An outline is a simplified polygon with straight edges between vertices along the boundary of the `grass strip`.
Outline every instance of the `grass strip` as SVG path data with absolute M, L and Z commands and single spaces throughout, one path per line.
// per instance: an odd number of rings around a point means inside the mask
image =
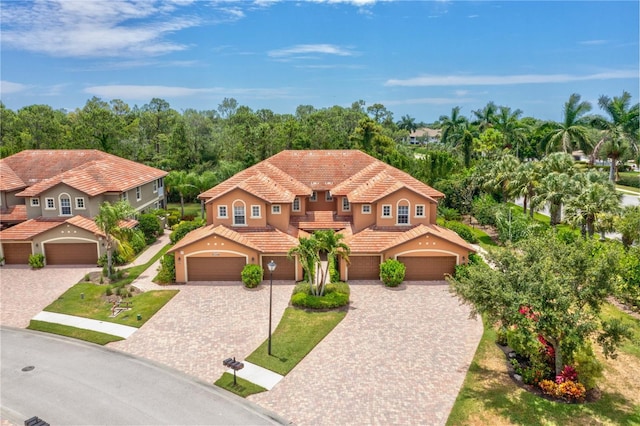
M 31 320 L 28 329 L 55 334 L 78 339 L 104 346 L 108 343 L 123 340 L 125 340 L 121 337 L 112 335 L 74 327 L 35 320 Z
M 229 373 L 224 373 L 221 378 L 217 380 L 214 384 L 233 393 L 237 395 L 245 398 L 250 395 L 266 391 L 266 389 L 260 386 L 248 381 L 238 377 L 236 381 L 237 383 L 235 386 L 234 383 L 233 374 Z
M 132 267 L 122 270 L 126 273 L 126 277 L 118 281 L 111 283 L 111 285 L 115 287 L 119 287 L 127 285 L 132 283 L 136 279 L 154 263 L 159 259 L 171 248 L 172 244 L 167 244 L 147 262 L 145 264 Z
M 346 315 L 345 311 L 312 312 L 293 308 L 287 308 L 280 322 L 272 335 L 272 356 L 267 355 L 268 341 L 265 342 L 246 358 L 247 361 L 283 375 L 288 374 L 324 337 L 330 333 L 333 329 Z
M 45 311 L 65 314 L 97 320 L 110 322 L 139 328 L 177 294 L 179 290 L 159 290 L 145 292 L 124 300 L 131 303 L 132 309 L 121 313 L 115 318 L 110 318 L 112 304 L 102 298 L 109 286 L 90 283 L 79 283 L 70 288 L 55 301 L 44 309 Z M 137 314 L 141 314 L 141 320 L 137 319 Z

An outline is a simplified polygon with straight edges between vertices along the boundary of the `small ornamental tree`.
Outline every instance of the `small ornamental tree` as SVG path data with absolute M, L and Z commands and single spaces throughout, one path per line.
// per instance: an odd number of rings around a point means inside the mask
M 241 277 L 243 282 L 246 287 L 250 288 L 254 288 L 258 286 L 263 279 L 263 269 L 260 265 L 254 264 L 246 264 L 243 269 L 241 273 Z
M 473 312 L 486 314 L 491 321 L 507 328 L 516 328 L 530 337 L 551 346 L 556 376 L 561 373 L 565 364 L 574 360 L 575 353 L 585 346 L 589 339 L 595 337 L 601 345 L 606 357 L 615 357 L 615 349 L 630 333 L 618 320 L 603 321 L 598 315 L 601 307 L 614 292 L 619 270 L 619 258 L 620 250 L 617 246 L 605 245 L 593 239 L 579 239 L 568 243 L 559 240 L 551 230 L 542 235 L 524 240 L 516 244 L 513 250 L 497 250 L 490 252 L 488 260 L 492 268 L 483 263 L 469 265 L 459 269 L 455 277 L 448 277 L 453 292 L 471 306 Z
M 380 265 L 380 279 L 386 286 L 391 287 L 396 287 L 402 283 L 404 279 L 405 275 L 406 269 L 405 265 L 401 262 L 397 260 L 393 259 L 388 259 Z

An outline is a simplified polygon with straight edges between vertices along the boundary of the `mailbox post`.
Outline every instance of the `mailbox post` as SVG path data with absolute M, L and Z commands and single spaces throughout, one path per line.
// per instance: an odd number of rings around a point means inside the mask
M 236 371 L 240 370 L 244 368 L 244 364 L 242 362 L 236 361 L 235 357 L 231 358 L 228 358 L 224 360 L 223 361 L 223 365 L 233 370 L 234 374 L 234 386 L 237 385 L 236 376 Z

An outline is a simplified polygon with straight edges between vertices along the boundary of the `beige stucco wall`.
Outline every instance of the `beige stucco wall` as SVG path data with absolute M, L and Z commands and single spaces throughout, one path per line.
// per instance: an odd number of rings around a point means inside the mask
M 409 225 L 428 224 L 435 223 L 436 219 L 435 213 L 437 205 L 410 190 L 403 188 L 381 199 L 376 203 L 375 208 L 376 225 L 385 227 L 396 226 L 397 218 L 397 211 L 399 202 L 408 202 L 409 208 Z M 392 217 L 386 218 L 382 217 L 382 205 L 391 205 Z M 419 204 L 424 206 L 424 217 L 415 217 L 415 206 Z
M 306 211 L 336 211 L 336 202 L 337 200 L 335 196 L 330 202 L 326 200 L 326 191 L 316 191 L 317 197 L 317 201 L 310 201 L 309 197 L 305 197 L 306 203 Z
M 362 208 L 363 204 L 357 203 L 359 204 L 353 204 L 351 205 L 353 220 L 354 233 L 356 233 L 367 227 L 372 226 L 376 224 L 376 209 L 375 204 L 370 204 L 370 214 L 362 214 Z
M 186 282 L 187 272 L 187 265 L 186 258 L 191 257 L 209 257 L 213 256 L 220 257 L 232 257 L 243 256 L 247 259 L 247 263 L 259 264 L 260 260 L 259 252 L 217 235 L 214 235 L 189 245 L 174 253 L 175 258 L 176 278 L 176 282 Z
M 245 208 L 245 216 L 247 224 L 243 226 L 254 227 L 264 227 L 267 223 L 267 213 L 266 209 L 270 207 L 262 200 L 245 191 L 238 189 L 232 191 L 215 200 L 211 203 L 207 204 L 207 224 L 224 225 L 231 227 L 235 227 L 233 224 L 233 209 L 234 203 L 240 203 L 244 202 Z M 259 205 L 261 212 L 261 218 L 253 218 L 251 215 L 251 205 Z M 227 218 L 218 218 L 218 208 L 221 204 L 227 206 Z
M 300 211 L 297 212 L 293 211 L 293 205 L 291 205 L 291 216 L 304 216 L 306 213 L 307 205 L 308 201 L 308 197 L 300 196 L 297 197 L 300 199 Z
M 428 257 L 449 256 L 451 255 L 456 256 L 456 263 L 459 264 L 467 263 L 469 255 L 471 251 L 448 241 L 427 233 L 425 236 L 419 237 L 388 250 L 384 252 L 384 259 L 395 259 L 399 256 L 421 256 Z
M 272 213 L 272 205 L 267 205 L 267 223 L 272 226 L 284 232 L 286 232 L 288 228 L 291 210 L 291 204 L 280 204 L 281 214 L 276 214 Z

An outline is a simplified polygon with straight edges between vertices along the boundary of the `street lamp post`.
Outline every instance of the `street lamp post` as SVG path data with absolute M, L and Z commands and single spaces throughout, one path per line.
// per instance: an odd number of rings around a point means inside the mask
M 272 322 L 272 293 L 273 277 L 273 273 L 277 265 L 272 259 L 267 265 L 270 272 L 270 284 L 269 307 L 269 323 L 268 346 L 268 355 L 271 356 L 271 346 L 272 338 L 271 340 Z

